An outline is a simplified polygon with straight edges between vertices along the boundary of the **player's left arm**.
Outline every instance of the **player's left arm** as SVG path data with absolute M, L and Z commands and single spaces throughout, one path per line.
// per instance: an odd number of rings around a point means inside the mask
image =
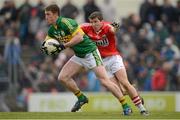
M 83 41 L 84 32 L 82 30 L 75 20 L 69 19 L 62 19 L 63 24 L 65 27 L 68 32 L 69 30 L 70 35 L 72 36 L 70 40 L 66 43 L 64 43 L 65 48 L 74 46 L 75 45 L 81 42 L 82 41 Z
M 109 25 L 109 33 L 115 35 L 117 31 L 112 25 Z
M 73 33 L 72 36 L 72 37 L 70 41 L 64 44 L 65 47 L 68 48 L 66 47 L 71 47 L 81 42 L 82 40 L 83 42 L 83 37 L 84 35 L 81 31 L 79 27 L 78 29 L 80 30 L 75 30 L 77 31 Z

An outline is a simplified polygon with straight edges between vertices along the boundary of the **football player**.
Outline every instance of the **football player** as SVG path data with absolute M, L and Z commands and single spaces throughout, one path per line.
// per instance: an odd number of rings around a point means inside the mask
M 75 20 L 67 18 L 60 16 L 60 11 L 59 7 L 55 4 L 53 4 L 48 6 L 45 9 L 45 17 L 47 22 L 50 26 L 47 35 L 46 39 L 51 38 L 58 40 L 61 44 L 57 46 L 57 49 L 59 49 L 59 52 L 67 48 L 71 48 L 74 51 L 75 55 L 71 57 L 71 58 L 63 67 L 60 73 L 59 72 L 58 80 L 62 82 L 65 86 L 67 88 L 77 96 L 78 100 L 73 107 L 71 111 L 74 112 L 78 111 L 81 107 L 83 105 L 88 102 L 88 98 L 82 93 L 75 82 L 72 77 L 76 74 L 84 67 L 93 70 L 103 86 L 107 88 L 119 101 L 122 104 L 124 112 L 125 115 L 129 115 L 131 112 L 131 110 L 118 86 L 109 80 L 105 67 L 103 66 L 101 57 L 96 45 L 82 30 Z
M 116 47 L 116 37 L 115 33 L 118 27 L 118 26 L 113 24 L 113 26 L 108 22 L 103 21 L 103 17 L 101 13 L 102 12 L 93 12 L 89 17 L 89 19 L 90 23 L 86 23 L 81 25 L 81 27 L 85 33 L 86 34 L 95 42 L 98 47 L 99 50 L 109 77 L 111 81 L 112 81 L 121 88 L 125 88 L 125 89 L 135 105 L 137 106 L 139 110 L 142 115 L 148 115 L 148 113 L 146 109 L 142 103 L 141 99 L 138 93 L 134 87 L 135 86 L 132 86 L 128 80 L 126 70 L 121 56 Z M 123 87 L 119 86 L 122 85 Z

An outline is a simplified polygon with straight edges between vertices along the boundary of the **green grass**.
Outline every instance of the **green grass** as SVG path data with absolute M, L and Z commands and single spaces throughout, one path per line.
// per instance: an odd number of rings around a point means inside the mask
M 75 113 L 67 112 L 32 112 L 1 112 L 0 115 L 0 119 L 24 119 L 28 120 L 37 119 L 48 119 L 46 120 L 53 119 L 61 119 L 65 120 L 70 119 L 79 120 L 79 119 L 83 120 L 102 119 L 110 120 L 111 119 L 159 119 L 180 119 L 180 112 L 151 112 L 149 116 L 142 116 L 138 113 L 134 113 L 130 116 L 124 116 L 117 112 L 79 112 Z

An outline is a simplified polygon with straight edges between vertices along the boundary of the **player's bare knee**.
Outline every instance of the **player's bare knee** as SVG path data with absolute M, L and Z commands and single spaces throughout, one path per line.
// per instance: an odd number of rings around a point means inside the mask
M 107 87 L 109 83 L 108 82 L 106 79 L 100 79 L 102 86 Z
M 61 74 L 58 76 L 58 80 L 63 83 L 66 83 L 69 78 L 69 76 L 65 74 Z

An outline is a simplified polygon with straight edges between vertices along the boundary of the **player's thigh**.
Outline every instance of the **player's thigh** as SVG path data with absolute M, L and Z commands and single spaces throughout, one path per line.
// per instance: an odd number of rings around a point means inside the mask
M 120 82 L 122 85 L 129 84 L 129 82 L 127 76 L 125 67 L 121 56 L 119 55 L 113 55 L 115 56 L 111 56 L 104 59 L 103 60 L 104 63 L 108 74 L 110 78 L 111 77 L 115 77 L 119 83 Z
M 69 60 L 63 67 L 59 75 L 59 79 L 61 79 L 62 77 L 62 79 L 66 78 L 70 78 L 79 72 L 82 68 L 82 66 L 75 62 L 71 60 Z
M 110 77 L 115 77 L 115 73 L 119 70 L 125 68 L 124 64 L 123 63 L 122 57 L 119 55 L 112 55 L 114 56 L 110 56 L 103 59 L 103 62 L 107 71 L 109 77 L 112 78 Z
M 123 69 L 120 69 L 114 73 L 115 76 L 120 83 L 121 84 L 124 86 L 130 84 L 128 80 L 127 73 L 125 68 L 121 68 Z
M 99 65 L 101 66 L 98 66 L 94 68 L 93 69 L 94 73 L 95 71 L 96 76 L 101 82 L 105 82 L 108 81 L 109 82 L 110 81 L 107 74 L 105 67 L 103 65 Z

